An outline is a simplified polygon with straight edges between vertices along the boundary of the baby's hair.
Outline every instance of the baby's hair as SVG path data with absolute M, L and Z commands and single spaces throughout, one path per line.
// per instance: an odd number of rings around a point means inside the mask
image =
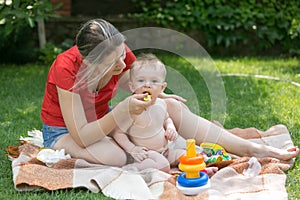
M 155 69 L 159 69 L 162 73 L 163 74 L 159 74 L 163 77 L 164 81 L 166 77 L 166 68 L 162 61 L 155 56 L 155 55 L 151 53 L 146 53 L 148 54 L 143 54 L 139 55 L 135 61 L 132 65 L 130 72 L 130 79 L 134 74 L 135 72 L 141 68 L 146 67 L 151 67 Z M 148 66 L 145 66 L 146 65 Z

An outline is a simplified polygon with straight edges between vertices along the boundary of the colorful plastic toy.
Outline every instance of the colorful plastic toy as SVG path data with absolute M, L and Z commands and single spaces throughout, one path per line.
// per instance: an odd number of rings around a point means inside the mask
M 223 161 L 226 160 L 231 160 L 231 157 L 228 155 L 223 147 L 217 144 L 211 143 L 203 143 L 201 144 L 200 145 L 200 149 L 201 147 L 203 151 L 200 153 L 204 156 L 204 160 L 206 164 Z
M 184 194 L 189 195 L 196 195 L 202 191 L 207 189 L 210 187 L 210 183 L 208 175 L 201 170 L 205 170 L 206 166 L 206 165 L 204 161 L 204 157 L 200 154 L 196 154 L 196 150 L 195 141 L 194 139 L 189 139 L 187 140 L 186 141 L 186 155 L 180 157 L 179 160 L 179 166 L 178 166 L 180 170 L 184 171 L 183 173 L 178 176 L 176 185 L 179 190 Z

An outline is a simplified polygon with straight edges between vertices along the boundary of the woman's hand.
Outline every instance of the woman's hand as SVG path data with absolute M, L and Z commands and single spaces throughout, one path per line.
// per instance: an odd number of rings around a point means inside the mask
M 145 111 L 148 107 L 155 103 L 155 99 L 154 98 L 147 102 L 143 100 L 147 95 L 148 94 L 135 94 L 133 95 L 128 97 L 115 106 L 113 110 L 110 113 L 112 116 L 116 124 L 122 131 L 126 132 L 130 126 L 134 123 L 136 115 L 138 115 Z
M 155 99 L 154 98 L 147 102 L 143 100 L 148 94 L 135 94 L 129 97 L 129 113 L 133 115 L 138 115 L 145 111 L 147 108 L 155 103 Z
M 184 103 L 185 101 L 186 103 L 186 99 L 183 98 L 177 95 L 173 94 L 167 94 L 163 92 L 157 97 L 164 99 L 168 98 L 172 98 L 176 100 Z

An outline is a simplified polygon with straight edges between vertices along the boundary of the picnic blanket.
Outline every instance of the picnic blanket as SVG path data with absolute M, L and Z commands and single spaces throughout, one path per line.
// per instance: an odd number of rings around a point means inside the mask
M 273 199 L 286 199 L 288 198 L 285 186 L 286 177 L 285 172 L 290 168 L 292 164 L 280 163 L 279 160 L 272 158 L 259 158 L 257 159 L 261 166 L 260 174 L 246 175 L 245 170 L 249 169 L 249 157 L 243 157 L 228 161 L 223 161 L 215 164 L 221 169 L 210 179 L 211 187 L 195 196 L 185 196 L 175 187 L 176 176 L 154 169 L 149 169 L 141 171 L 131 170 L 89 163 L 84 160 L 72 158 L 61 160 L 50 167 L 47 166 L 36 158 L 36 157 L 41 148 L 29 142 L 19 146 L 17 157 L 12 158 L 12 164 L 13 182 L 16 190 L 21 191 L 27 191 L 34 190 L 38 188 L 44 188 L 48 190 L 54 190 L 70 188 L 86 188 L 91 191 L 96 193 L 101 191 L 105 195 L 117 199 Z M 293 145 L 289 132 L 284 125 L 276 125 L 267 130 L 265 136 L 254 139 L 255 142 L 267 144 L 280 148 L 287 148 Z

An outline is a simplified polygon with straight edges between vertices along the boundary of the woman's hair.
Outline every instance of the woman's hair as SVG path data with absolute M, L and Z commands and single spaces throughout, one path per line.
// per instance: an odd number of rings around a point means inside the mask
M 94 19 L 89 21 L 82 25 L 81 29 L 78 32 L 76 36 L 76 44 L 78 47 L 80 54 L 84 57 L 88 57 L 97 46 L 103 42 L 107 40 L 110 40 L 109 44 L 106 44 L 112 47 L 110 48 L 114 48 L 118 46 L 125 41 L 124 37 L 113 25 L 106 21 L 102 19 Z
M 165 80 L 166 74 L 166 68 L 162 61 L 157 58 L 154 54 L 148 53 L 147 54 L 143 54 L 139 55 L 132 65 L 130 72 L 130 79 L 133 77 L 136 71 L 144 67 L 149 67 L 160 71 L 161 72 L 160 76 Z
M 87 67 L 81 67 L 78 73 L 77 79 L 72 89 L 77 88 L 82 88 L 84 84 L 85 86 L 97 84 L 99 81 L 109 69 L 112 66 L 104 66 L 101 74 L 98 76 L 91 79 L 91 75 L 93 74 L 100 63 L 119 46 L 125 41 L 125 37 L 110 23 L 102 19 L 94 19 L 89 21 L 82 25 L 76 36 L 76 44 L 80 53 L 84 59 L 89 62 Z

